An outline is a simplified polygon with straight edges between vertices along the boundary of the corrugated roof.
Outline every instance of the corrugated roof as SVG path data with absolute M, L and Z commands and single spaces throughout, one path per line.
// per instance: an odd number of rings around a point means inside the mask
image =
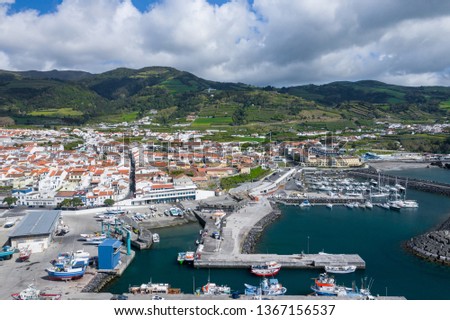
M 55 225 L 57 222 L 61 212 L 60 210 L 49 210 L 45 211 L 34 211 L 25 216 L 22 220 L 10 234 L 9 236 L 10 238 L 15 237 L 49 234 L 53 232 Z

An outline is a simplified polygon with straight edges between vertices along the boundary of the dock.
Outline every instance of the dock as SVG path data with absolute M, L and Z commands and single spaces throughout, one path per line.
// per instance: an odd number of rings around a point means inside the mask
M 281 264 L 283 268 L 299 269 L 314 268 L 322 269 L 326 266 L 336 266 L 355 265 L 359 269 L 365 269 L 365 262 L 358 254 L 297 254 L 289 255 L 267 254 L 239 254 L 241 255 L 233 256 L 219 255 L 207 256 L 203 255 L 201 259 L 195 261 L 193 266 L 200 268 L 249 268 L 253 265 L 263 264 L 269 261 L 275 261 Z
M 329 265 L 338 266 L 354 265 L 359 269 L 364 269 L 366 265 L 364 260 L 358 254 L 331 254 L 327 253 L 309 254 L 302 253 L 289 255 L 267 254 L 243 253 L 243 248 L 249 246 L 247 242 L 257 241 L 258 236 L 263 230 L 265 226 L 276 218 L 277 213 L 267 198 L 262 197 L 257 201 L 253 202 L 247 206 L 227 215 L 220 222 L 213 218 L 214 212 L 204 212 L 196 213 L 204 226 L 204 230 L 207 230 L 207 234 L 200 239 L 200 244 L 197 249 L 196 254 L 197 258 L 194 262 L 194 267 L 201 268 L 249 268 L 251 265 L 260 264 L 271 261 L 275 261 L 281 264 L 283 268 L 293 268 L 302 269 L 315 268 L 319 269 Z M 213 234 L 219 234 L 221 237 L 212 237 Z

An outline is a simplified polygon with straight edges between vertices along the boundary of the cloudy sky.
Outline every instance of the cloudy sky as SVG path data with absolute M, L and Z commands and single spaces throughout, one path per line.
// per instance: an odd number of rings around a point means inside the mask
M 193 73 L 208 80 L 240 82 L 257 85 L 285 86 L 312 83 L 318 84 L 341 80 L 373 79 L 395 84 L 412 85 L 450 85 L 450 1 L 438 0 L 205 0 L 0 0 L 0 69 L 13 70 L 42 70 L 61 69 L 81 70 L 97 73 L 120 67 L 170 66 Z

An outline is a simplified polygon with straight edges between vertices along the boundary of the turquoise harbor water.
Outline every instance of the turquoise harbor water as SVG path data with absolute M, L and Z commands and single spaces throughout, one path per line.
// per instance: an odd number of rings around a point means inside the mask
M 404 296 L 408 299 L 450 299 L 450 267 L 431 263 L 414 256 L 402 249 L 402 243 L 411 237 L 427 231 L 440 224 L 450 217 L 450 198 L 416 191 L 408 189 L 408 198 L 417 199 L 421 208 L 414 211 L 404 212 L 390 211 L 376 207 L 372 210 L 356 209 L 335 206 L 331 210 L 323 206 L 317 206 L 307 209 L 291 206 L 281 206 L 282 217 L 266 229 L 257 247 L 257 252 L 287 254 L 305 252 L 315 253 L 322 251 L 329 253 L 358 253 L 366 262 L 366 269 L 345 275 L 336 275 L 337 283 L 350 286 L 353 280 L 358 286 L 364 278 L 373 281 L 372 294 Z M 198 287 L 206 283 L 209 275 L 212 282 L 229 285 L 234 290 L 244 291 L 244 283 L 258 284 L 259 279 L 244 269 L 215 269 L 207 270 L 177 265 L 176 258 L 178 252 L 196 248 L 194 242 L 200 227 L 197 223 L 184 226 L 158 230 L 162 241 L 150 250 L 137 252 L 135 260 L 122 276 L 103 289 L 116 293 L 127 292 L 129 285 L 137 285 L 148 282 L 166 282 L 186 293 L 192 293 L 194 287 Z M 310 294 L 311 278 L 318 276 L 319 270 L 296 270 L 282 269 L 277 278 L 288 289 L 287 294 Z

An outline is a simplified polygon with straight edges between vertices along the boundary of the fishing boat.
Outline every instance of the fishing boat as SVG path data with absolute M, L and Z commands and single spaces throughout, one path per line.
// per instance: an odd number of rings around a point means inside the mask
M 258 276 L 268 277 L 276 275 L 280 270 L 282 266 L 278 263 L 274 261 L 270 261 L 260 265 L 252 265 L 251 268 L 251 273 Z
M 255 286 L 247 284 L 245 284 L 245 295 L 255 296 L 260 295 L 266 295 L 271 296 L 284 295 L 287 291 L 287 289 L 280 284 L 277 279 L 274 278 L 270 279 L 265 278 L 261 280 L 260 286 Z
M 336 285 L 334 277 L 329 277 L 327 273 L 323 273 L 319 275 L 319 278 L 314 279 L 314 283 L 311 287 L 315 294 L 321 296 L 345 296 L 350 298 L 361 299 L 374 299 L 369 290 L 369 286 L 365 288 L 363 286 L 359 290 L 354 284 L 351 288 L 339 285 Z
M 214 283 L 212 283 L 208 281 L 209 282 L 205 285 L 201 287 L 201 292 L 205 295 L 227 295 L 231 294 L 231 289 L 229 286 L 223 285 L 218 285 Z
M 337 295 L 335 280 L 333 277 L 329 277 L 327 273 L 323 273 L 319 275 L 319 278 L 314 279 L 314 283 L 311 287 L 312 290 L 318 295 L 332 296 Z
M 159 234 L 155 233 L 152 234 L 152 239 L 153 243 L 158 243 L 160 242 L 160 238 Z
M 27 261 L 28 261 L 31 255 L 32 251 L 32 250 L 27 247 L 28 248 L 24 248 L 20 249 L 19 254 L 18 260 L 22 262 Z
M 344 266 L 325 266 L 325 271 L 329 273 L 333 273 L 342 274 L 351 273 L 355 271 L 357 267 L 353 265 L 348 265 Z
M 11 294 L 11 297 L 16 300 L 60 300 L 61 298 L 61 294 L 45 293 L 42 292 L 31 284 L 25 289 L 18 293 L 15 293 Z
M 129 288 L 129 292 L 135 294 L 139 293 L 142 294 L 168 294 L 171 288 L 170 284 L 166 283 L 154 283 L 150 282 L 145 284 L 146 283 L 139 285 L 141 286 L 130 286 Z
M 187 263 L 192 263 L 194 261 L 195 257 L 195 252 L 193 251 L 186 251 L 184 261 Z
M 84 276 L 86 268 L 86 259 L 71 258 L 59 261 L 58 261 L 51 267 L 46 269 L 49 279 L 56 280 L 71 280 L 78 279 Z

